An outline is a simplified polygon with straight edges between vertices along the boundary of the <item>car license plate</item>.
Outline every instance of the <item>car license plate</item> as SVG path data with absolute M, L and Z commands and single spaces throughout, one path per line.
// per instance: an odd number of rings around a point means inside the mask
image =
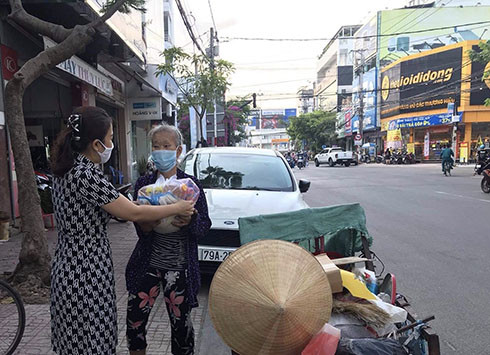
M 225 260 L 232 252 L 232 250 L 220 250 L 208 248 L 200 248 L 199 253 L 199 260 L 202 261 L 212 261 L 221 262 Z

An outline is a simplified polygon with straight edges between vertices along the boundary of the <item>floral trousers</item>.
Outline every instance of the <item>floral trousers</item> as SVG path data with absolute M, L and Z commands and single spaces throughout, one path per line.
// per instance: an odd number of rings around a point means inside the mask
M 186 271 L 159 270 L 150 267 L 142 282 L 140 291 L 136 294 L 129 294 L 128 298 L 127 317 L 127 337 L 128 347 L 130 351 L 142 350 L 147 348 L 146 335 L 146 329 L 150 313 L 156 299 L 162 289 L 171 327 L 171 346 L 172 354 L 177 355 L 185 355 L 194 354 L 194 332 L 191 317 L 191 308 L 186 299 Z

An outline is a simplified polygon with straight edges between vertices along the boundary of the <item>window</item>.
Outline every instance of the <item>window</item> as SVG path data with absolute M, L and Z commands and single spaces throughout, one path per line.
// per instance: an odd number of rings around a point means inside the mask
M 179 166 L 180 170 L 184 171 L 187 174 L 191 175 L 195 175 L 194 172 L 194 164 L 192 164 L 192 163 L 194 156 L 193 154 L 188 154 L 180 164 Z
M 239 154 L 218 154 L 208 153 L 198 155 L 196 161 L 196 166 L 197 176 L 204 188 L 243 190 L 287 191 L 294 191 L 292 178 L 284 162 L 280 157 L 274 156 L 251 155 Z

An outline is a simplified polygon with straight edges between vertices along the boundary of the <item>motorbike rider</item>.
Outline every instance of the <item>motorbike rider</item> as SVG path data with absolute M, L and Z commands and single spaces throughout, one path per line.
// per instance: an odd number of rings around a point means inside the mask
M 450 144 L 446 144 L 444 147 L 443 151 L 441 152 L 442 166 L 442 170 L 444 173 L 444 165 L 446 162 L 450 162 L 452 168 L 454 164 L 454 161 L 452 157 L 454 156 L 454 153 L 452 149 L 449 145 Z

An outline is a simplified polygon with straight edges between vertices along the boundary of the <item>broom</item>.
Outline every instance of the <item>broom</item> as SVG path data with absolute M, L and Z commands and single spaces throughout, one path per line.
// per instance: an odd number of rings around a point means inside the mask
M 349 314 L 364 322 L 369 325 L 377 327 L 383 327 L 388 323 L 390 318 L 389 314 L 374 304 L 368 303 L 347 302 L 334 299 L 333 302 L 332 313 L 340 313 Z

